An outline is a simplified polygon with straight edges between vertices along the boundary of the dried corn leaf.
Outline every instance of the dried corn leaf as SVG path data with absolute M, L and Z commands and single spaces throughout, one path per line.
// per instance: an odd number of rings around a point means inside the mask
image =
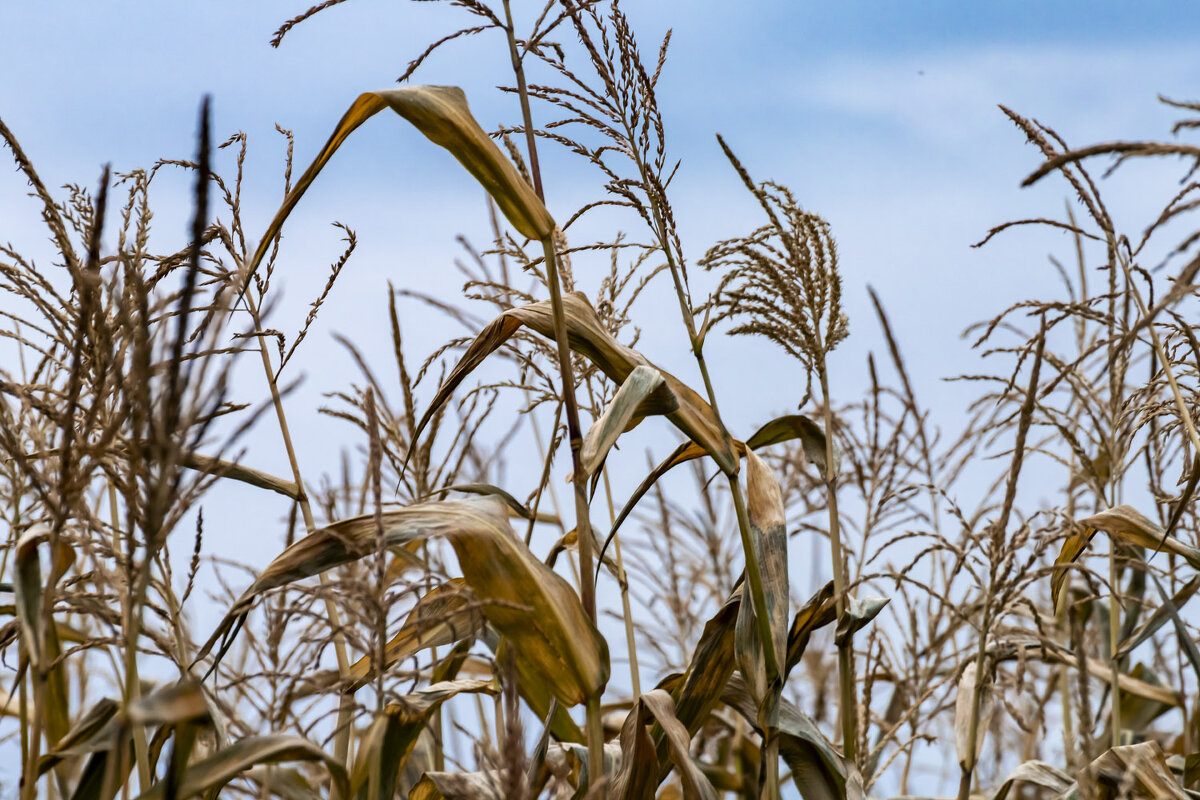
M 399 632 L 385 644 L 384 670 L 424 649 L 453 644 L 464 638 L 475 636 L 483 627 L 483 615 L 478 602 L 462 578 L 454 578 L 436 587 L 421 598 L 409 613 Z M 365 656 L 351 666 L 346 676 L 350 683 L 346 690 L 352 693 L 376 678 L 371 656 Z
M 505 800 L 502 793 L 503 775 L 497 772 L 452 773 L 448 772 L 426 772 L 409 794 L 409 800 Z
M 555 338 L 551 305 L 547 300 L 507 310 L 486 326 L 468 346 L 440 388 L 417 426 L 415 438 L 466 377 L 492 353 L 505 343 L 524 325 L 550 341 Z M 606 329 L 585 296 L 577 291 L 562 295 L 562 306 L 571 350 L 591 361 L 615 383 L 623 384 L 638 365 L 655 366 L 638 352 L 617 342 Z M 695 391 L 666 371 L 657 369 L 679 406 L 666 415 L 682 432 L 699 445 L 727 472 L 737 472 L 738 464 L 717 417 L 710 407 Z
M 655 797 L 655 791 L 659 783 L 658 757 L 656 748 L 647 726 L 656 721 L 664 734 L 676 775 L 682 782 L 686 797 L 702 800 L 717 800 L 718 794 L 690 755 L 690 736 L 686 728 L 676 716 L 674 702 L 666 691 L 655 689 L 640 698 L 628 715 L 621 732 L 621 766 L 613 781 L 612 797 L 616 800 L 649 800 Z
M 336 151 L 355 129 L 377 113 L 388 107 L 412 124 L 430 140 L 448 150 L 485 188 L 511 223 L 523 235 L 537 240 L 551 235 L 555 227 L 554 221 L 540 199 L 472 116 L 464 93 L 459 87 L 436 86 L 410 86 L 365 93 L 359 96 L 343 116 L 318 155 L 296 182 L 268 227 L 247 267 L 245 281 L 258 268 L 291 212 Z
M 732 447 L 739 457 L 744 456 L 747 449 L 753 450 L 798 438 L 803 439 L 806 454 L 810 447 L 819 449 L 821 454 L 818 466 L 824 469 L 824 435 L 819 426 L 803 415 L 788 415 L 768 422 L 757 431 L 745 442 L 733 440 Z M 650 472 L 629 497 L 615 520 L 608 538 L 610 540 L 639 502 L 660 478 L 676 466 L 705 456 L 707 451 L 695 442 L 688 441 L 682 443 Z M 820 433 L 819 442 L 809 440 L 815 431 Z
M 355 765 L 350 778 L 351 793 L 361 800 L 387 800 L 394 797 L 398 778 L 430 716 L 448 699 L 460 693 L 496 693 L 491 681 L 460 680 L 436 683 L 391 703 L 375 718 L 359 746 Z
M 752 450 L 778 443 L 799 439 L 804 453 L 810 463 L 817 467 L 823 478 L 825 474 L 827 446 L 824 430 L 820 425 L 805 415 L 794 414 L 779 417 L 765 424 L 746 441 L 746 446 Z M 835 442 L 834 449 L 834 473 L 840 469 L 840 455 Z
M 1120 797 L 1132 800 L 1164 800 L 1171 799 L 1186 800 L 1187 795 L 1179 785 L 1166 764 L 1164 755 L 1158 743 L 1152 740 L 1142 743 L 1112 748 L 1088 765 L 1080 777 L 1080 782 L 1095 786 L 1099 784 L 1110 792 L 1120 791 Z
M 218 477 L 232 479 L 281 494 L 294 500 L 298 500 L 300 495 L 295 483 L 236 463 L 195 452 L 182 452 L 179 465 Z
M 584 437 L 581 450 L 582 468 L 587 475 L 594 475 L 622 433 L 629 429 L 647 415 L 671 413 L 678 409 L 678 402 L 670 392 L 661 374 L 652 367 L 640 364 L 634 368 L 622 383 L 616 394 Z
M 958 682 L 955 710 L 954 726 L 956 751 L 959 764 L 966 769 L 971 769 L 976 764 L 983 747 L 984 739 L 995 708 L 994 695 L 990 686 L 984 686 L 980 692 L 978 708 L 975 716 L 974 747 L 972 752 L 972 714 L 975 707 L 975 699 L 978 677 L 977 663 L 973 660 L 964 670 Z
M 800 660 L 814 631 L 820 628 L 833 623 L 837 617 L 836 599 L 834 595 L 834 583 L 830 581 L 814 594 L 795 615 L 789 631 L 785 672 L 785 678 Z
M 789 701 L 781 699 L 778 705 L 775 727 L 780 738 L 780 754 L 792 771 L 793 782 L 804 800 L 859 800 L 863 797 L 862 780 L 857 768 L 847 762 L 811 719 Z M 760 732 L 757 707 L 741 674 L 734 674 L 721 694 L 721 701 L 739 713 Z
M 1128 505 L 1121 505 L 1077 521 L 1075 532 L 1068 537 L 1055 561 L 1055 568 L 1051 581 L 1052 593 L 1056 607 L 1067 575 L 1067 568 L 1078 558 L 1097 531 L 1103 531 L 1126 544 L 1154 549 L 1160 548 L 1181 557 L 1194 569 L 1200 570 L 1200 551 L 1167 535 L 1161 526 Z
M 189 766 L 181 777 L 176 797 L 182 800 L 203 793 L 215 793 L 231 781 L 257 765 L 296 761 L 323 762 L 342 796 L 346 797 L 348 781 L 345 769 L 338 761 L 307 739 L 293 735 L 276 734 L 242 739 L 224 748 L 216 753 Z M 165 796 L 165 782 L 160 782 L 138 796 L 138 800 L 159 800 Z
M 609 672 L 607 644 L 583 610 L 579 599 L 567 582 L 535 557 L 509 527 L 507 508 L 503 501 L 491 496 L 415 505 L 382 513 L 383 534 L 388 547 L 435 537 L 447 538 L 454 549 L 466 582 L 479 601 L 485 618 L 518 648 L 520 658 L 566 707 L 575 705 L 605 686 Z M 334 523 L 299 540 L 275 559 L 238 601 L 197 657 L 202 658 L 243 619 L 256 598 L 264 592 L 374 553 L 376 533 L 373 513 Z M 218 655 L 228 648 L 227 641 Z
M 781 487 L 769 467 L 752 451 L 747 451 L 747 506 L 754 549 L 753 555 L 760 569 L 771 638 L 776 659 L 787 652 L 789 596 L 787 552 L 787 536 Z M 757 619 L 758 609 L 753 608 L 748 582 L 743 582 L 742 599 L 736 624 L 735 643 L 739 667 L 756 702 L 760 707 L 780 687 L 768 685 L 773 676 L 768 675 Z
M 1063 794 L 1072 786 L 1072 781 L 1069 775 L 1062 770 L 1049 764 L 1039 761 L 1027 761 L 1017 767 L 997 790 L 991 800 L 1006 800 L 1011 790 L 1020 785 L 1031 785 L 1048 789 L 1056 796 Z
M 1172 619 L 1171 609 L 1165 604 L 1155 610 L 1147 620 L 1123 642 L 1119 646 L 1116 653 L 1116 658 L 1123 658 L 1156 633 L 1164 624 Z M 1195 576 L 1174 594 L 1170 599 L 1176 610 L 1180 609 L 1187 603 L 1200 587 L 1200 576 Z

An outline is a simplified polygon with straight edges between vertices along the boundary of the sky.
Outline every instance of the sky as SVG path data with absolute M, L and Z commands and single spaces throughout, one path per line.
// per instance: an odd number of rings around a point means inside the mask
M 834 394 L 852 399 L 866 384 L 866 354 L 883 350 L 866 287 L 877 289 L 892 319 L 919 397 L 950 430 L 962 419 L 969 391 L 943 378 L 981 370 L 980 357 L 960 335 L 966 327 L 1028 297 L 1063 295 L 1046 256 L 1070 257 L 1071 241 L 1062 234 L 1019 229 L 978 250 L 971 247 L 993 226 L 1017 217 L 1061 217 L 1069 189 L 1053 177 L 1028 190 L 1018 184 L 1041 160 L 997 105 L 1045 122 L 1076 146 L 1121 138 L 1164 139 L 1178 114 L 1156 102 L 1156 94 L 1186 100 L 1200 96 L 1199 8 L 1181 2 L 865 2 L 658 0 L 624 5 L 646 54 L 671 27 L 671 51 L 659 90 L 671 154 L 682 161 L 672 192 L 686 251 L 694 262 L 713 242 L 757 227 L 759 210 L 722 156 L 713 134 L 722 133 L 754 177 L 789 184 L 806 208 L 827 217 L 839 244 L 852 337 L 832 357 Z M 267 43 L 279 23 L 303 10 L 305 2 L 215 0 L 201 5 L 140 1 L 24 3 L 0 0 L 0 113 L 49 185 L 94 184 L 107 161 L 120 171 L 192 154 L 199 98 L 211 94 L 217 140 L 242 130 L 250 137 L 244 202 L 249 236 L 266 225 L 281 198 L 283 147 L 275 123 L 295 131 L 297 167 L 307 163 L 358 92 L 388 86 L 426 43 L 457 28 L 462 12 L 439 4 L 351 0 L 294 29 L 277 50 Z M 297 330 L 341 248 L 334 219 L 355 228 L 361 243 L 294 365 L 304 384 L 288 401 L 302 464 L 334 471 L 341 448 L 360 444 L 346 425 L 316 414 L 324 395 L 358 376 L 331 334 L 346 334 L 378 365 L 390 357 L 385 297 L 387 280 L 452 300 L 460 292 L 458 234 L 484 245 L 489 234 L 481 191 L 453 162 L 395 119 L 379 117 L 352 137 L 308 194 L 286 230 L 278 278 L 284 294 L 271 323 L 287 332 Z M 742 436 L 799 401 L 804 378 L 766 342 L 710 338 L 710 360 L 726 419 Z M 493 88 L 510 80 L 504 40 L 492 34 L 451 44 L 424 64 L 415 81 L 462 85 L 485 129 L 517 121 L 516 102 Z M 1126 169 L 1102 185 L 1119 227 L 1139 232 L 1176 187 L 1179 170 L 1168 164 Z M 206 508 L 214 549 L 234 545 L 246 560 L 263 564 L 278 550 L 284 505 L 247 521 L 239 503 L 258 498 L 248 490 L 232 490 L 237 513 Z M 642 307 L 643 352 L 688 381 L 696 377 L 664 282 Z M 0 239 L 48 263 L 45 235 L 20 175 L 0 170 Z M 546 192 L 552 213 L 594 192 L 596 176 L 559 154 L 547 153 Z M 412 304 L 401 306 L 411 359 L 418 361 L 461 328 Z M 184 238 L 191 184 L 183 175 L 166 180 L 154 199 L 158 230 L 168 242 Z M 265 421 L 247 442 L 250 466 L 285 473 L 277 435 Z M 667 451 L 675 435 L 662 425 L 635 445 Z M 518 25 L 527 25 L 541 5 L 515 0 Z M 575 268 L 585 282 L 605 264 L 577 258 Z M 232 154 L 223 150 L 218 165 L 230 170 Z

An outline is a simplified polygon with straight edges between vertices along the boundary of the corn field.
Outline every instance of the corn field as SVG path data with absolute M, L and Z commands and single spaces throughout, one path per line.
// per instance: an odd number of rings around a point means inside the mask
M 1199 103 L 1161 98 L 1180 118 L 1168 138 L 1069 146 L 1052 126 L 1000 107 L 1039 164 L 1023 184 L 1058 182 L 1070 200 L 1061 217 L 997 221 L 976 246 L 1038 226 L 1062 232 L 1059 298 L 1027 298 L 970 328 L 978 368 L 956 378 L 975 398 L 954 420 L 932 418 L 934 387 L 915 383 L 885 298 L 868 287 L 874 318 L 849 318 L 843 297 L 864 292 L 820 208 L 821 200 L 777 182 L 718 135 L 730 179 L 754 205 L 758 226 L 720 242 L 684 242 L 672 199 L 677 168 L 657 92 L 672 34 L 644 30 L 617 0 L 550 0 L 546 5 L 452 0 L 463 26 L 418 52 L 391 88 L 353 87 L 323 146 L 286 139 L 282 205 L 261 232 L 243 217 L 244 161 L 256 155 L 245 133 L 223 138 L 210 119 L 220 96 L 200 98 L 194 154 L 52 190 L 21 146 L 21 119 L 0 118 L 0 134 L 17 173 L 2 180 L 42 216 L 37 231 L 0 224 L 0 510 L 0 758 L 4 797 L 70 800 L 509 798 L 1166 798 L 1200 797 L 1200 653 L 1193 599 L 1199 589 L 1200 341 L 1193 323 L 1200 263 Z M 435 297 L 415 271 L 394 270 L 371 309 L 391 363 L 371 363 L 357 342 L 340 340 L 360 379 L 328 390 L 322 411 L 344 438 L 342 464 L 303 463 L 288 416 L 308 337 L 328 335 L 320 310 L 342 282 L 356 281 L 358 234 L 337 222 L 343 248 L 298 330 L 273 328 L 290 216 L 339 168 L 338 152 L 364 125 L 416 131 L 420 145 L 399 155 L 467 173 L 486 194 L 490 241 L 463 249 L 461 294 Z M 782 414 L 744 431 L 727 425 L 720 404 L 756 366 L 710 364 L 707 345 L 725 336 L 765 339 L 789 358 L 791 376 L 758 376 Z M 494 48 L 512 69 L 500 79 L 516 116 L 485 130 L 459 87 L 441 85 L 427 58 L 442 47 Z M 279 543 L 268 563 L 209 548 L 203 507 L 231 484 L 286 517 L 258 537 Z M 1101 196 L 1109 172 L 1144 169 L 1148 158 L 1178 167 L 1179 185 L 1165 198 L 1144 198 L 1148 224 L 1122 231 Z M 152 226 L 159 175 L 183 171 L 192 183 L 188 231 Z M 639 320 L 670 318 L 690 363 L 672 375 L 641 342 Z M 565 156 L 590 170 L 589 200 L 575 209 L 556 199 L 552 164 Z M 443 315 L 468 331 L 425 352 L 405 312 L 414 306 Z M 265 427 L 276 431 L 290 470 L 271 475 L 249 437 Z M 329 0 L 281 24 L 270 43 L 280 48 L 296 26 L 319 28 Z M 879 337 L 866 365 L 848 363 L 841 344 L 852 334 Z M 838 372 L 865 370 L 870 382 L 862 396 L 837 396 Z M 640 434 L 652 428 L 678 445 L 648 458 Z M 54 263 L 25 255 L 48 237 Z M 642 294 L 661 287 L 672 301 L 659 308 Z M 811 552 L 812 585 L 793 569 Z M 236 154 L 233 172 L 216 167 L 220 150 Z

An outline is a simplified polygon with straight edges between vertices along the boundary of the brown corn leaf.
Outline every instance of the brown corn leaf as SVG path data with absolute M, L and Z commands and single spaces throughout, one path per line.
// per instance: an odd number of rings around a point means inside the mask
M 102 698 L 70 728 L 66 736 L 61 739 L 39 760 L 38 769 L 39 776 L 68 756 L 95 751 L 95 747 L 84 750 L 75 750 L 80 746 L 92 741 L 104 730 L 106 743 L 111 736 L 111 728 L 107 726 L 119 709 L 119 704 L 111 698 Z
M 479 604 L 462 578 L 453 578 L 433 589 L 421 598 L 409 613 L 399 632 L 385 644 L 384 670 L 416 653 L 427 648 L 453 644 L 465 638 L 475 636 L 483 627 L 483 616 Z M 365 656 L 351 666 L 346 676 L 350 683 L 345 691 L 352 693 L 376 678 L 371 656 Z
M 819 426 L 803 415 L 788 415 L 768 422 L 757 431 L 745 442 L 733 440 L 731 445 L 739 458 L 744 455 L 747 448 L 753 450 L 798 438 L 803 438 L 806 454 L 811 447 L 820 453 L 819 468 L 824 469 L 824 435 Z M 615 520 L 608 538 L 611 539 L 638 503 L 660 478 L 676 466 L 705 456 L 707 451 L 695 442 L 689 441 L 682 443 L 665 459 L 652 470 L 633 492 L 622 508 Z M 815 440 L 811 441 L 814 431 L 819 433 L 819 443 Z
M 1151 740 L 1142 743 L 1111 748 L 1085 768 L 1080 780 L 1094 786 L 1101 785 L 1110 791 L 1121 791 L 1120 796 L 1132 800 L 1164 800 L 1171 799 L 1186 800 L 1187 795 L 1179 785 L 1167 765 L 1161 748 L 1156 741 Z
M 312 163 L 298 179 L 267 229 L 247 266 L 244 280 L 248 281 L 270 249 L 290 213 L 336 151 L 355 129 L 377 113 L 388 107 L 412 124 L 429 139 L 449 151 L 486 189 L 511 224 L 524 236 L 540 240 L 550 235 L 555 227 L 554 221 L 537 195 L 472 116 L 464 93 L 459 87 L 436 86 L 409 86 L 361 94 L 338 122 L 331 135 Z
M 777 658 L 787 653 L 789 590 L 787 555 L 787 536 L 781 487 L 768 466 L 752 451 L 747 451 L 747 506 L 754 547 L 753 555 L 760 568 L 774 652 Z M 769 678 L 756 618 L 758 610 L 753 607 L 747 581 L 742 585 L 742 599 L 736 625 L 735 644 L 739 666 L 751 693 L 760 707 L 777 688 L 768 685 Z
M 959 764 L 968 769 L 973 768 L 982 750 L 984 739 L 994 711 L 995 705 L 992 687 L 986 685 L 980 695 L 976 720 L 974 750 L 971 750 L 971 721 L 977 682 L 978 671 L 976 662 L 972 661 L 964 670 L 958 682 L 955 710 L 954 726 L 956 750 Z
M 583 610 L 577 594 L 564 579 L 536 558 L 509 527 L 507 507 L 501 499 L 488 496 L 414 505 L 382 513 L 384 539 L 389 547 L 434 537 L 447 538 L 455 551 L 465 580 L 479 602 L 485 619 L 517 647 L 522 661 L 552 688 L 553 695 L 569 708 L 605 686 L 609 672 L 607 644 Z M 296 542 L 273 561 L 234 606 L 196 658 L 202 658 L 243 619 L 256 598 L 264 592 L 325 571 L 375 552 L 375 514 L 369 514 L 328 525 Z
M 805 415 L 795 414 L 778 417 L 765 424 L 746 441 L 746 446 L 753 450 L 773 444 L 799 439 L 804 453 L 809 462 L 816 466 L 824 478 L 826 467 L 826 438 L 822 427 Z M 835 474 L 840 468 L 840 454 L 835 443 L 834 448 L 834 468 Z
M 836 600 L 834 593 L 834 583 L 830 581 L 814 594 L 794 616 L 788 637 L 785 677 L 800 660 L 814 631 L 837 620 Z
M 506 343 L 523 325 L 549 340 L 555 339 L 551 305 L 547 300 L 507 310 L 486 326 L 466 348 L 458 363 L 447 377 L 418 424 L 414 438 L 418 436 L 432 417 L 468 375 L 492 353 Z M 638 352 L 617 342 L 605 328 L 585 296 L 577 291 L 562 295 L 562 304 L 571 350 L 591 361 L 615 383 L 622 384 L 639 364 L 653 368 L 653 364 Z M 737 472 L 738 464 L 715 413 L 695 391 L 666 371 L 656 368 L 679 407 L 666 415 L 682 432 L 699 445 L 727 472 Z
M 419 736 L 426 726 L 431 715 L 446 700 L 460 693 L 479 693 L 496 694 L 492 681 L 460 680 L 436 683 L 391 703 L 375 718 L 359 746 L 354 768 L 350 780 L 351 793 L 361 800 L 389 800 L 395 795 L 397 780 Z
M 550 685 L 524 657 L 518 647 L 514 660 L 517 672 L 517 683 L 518 693 L 538 718 L 545 720 L 549 714 L 555 695 Z M 586 743 L 586 738 L 563 704 L 559 703 L 551 720 L 550 725 L 551 732 L 558 741 L 563 742 Z M 494 649 L 497 663 L 506 663 L 508 649 L 513 645 L 506 639 L 502 639 Z
M 59 540 L 51 556 L 51 575 L 45 587 L 43 584 L 39 554 L 40 546 L 51 538 L 50 528 L 40 524 L 32 527 L 18 539 L 16 548 L 14 594 L 18 630 L 31 668 L 37 671 L 46 670 L 46 734 L 51 741 L 58 741 L 70 731 L 69 696 L 66 681 L 65 665 L 58 661 L 61 651 L 57 624 L 47 625 L 47 615 L 42 612 L 46 586 L 54 587 L 75 561 L 75 550 L 65 541 Z
M 1018 785 L 1031 785 L 1049 789 L 1054 796 L 1062 795 L 1072 786 L 1073 782 L 1068 774 L 1062 770 L 1049 764 L 1039 761 L 1026 761 L 1017 767 L 997 790 L 991 800 L 1006 800 L 1011 790 Z
M 1164 604 L 1155 610 L 1153 614 L 1145 620 L 1139 628 L 1120 644 L 1116 652 L 1116 658 L 1123 658 L 1152 636 L 1167 622 L 1172 618 L 1170 608 Z M 1176 609 L 1180 609 L 1187 603 L 1200 587 L 1200 576 L 1195 576 L 1176 592 L 1169 600 Z
M 1078 521 L 1076 531 L 1068 538 L 1055 562 L 1055 569 L 1051 582 L 1052 593 L 1056 606 L 1067 574 L 1067 567 L 1078 558 L 1096 532 L 1103 531 L 1127 544 L 1144 547 L 1152 550 L 1160 548 L 1181 557 L 1194 569 L 1200 570 L 1200 551 L 1170 536 L 1166 536 L 1163 528 L 1128 505 L 1120 505 Z
M 408 795 L 409 800 L 504 800 L 502 790 L 504 783 L 502 774 L 490 772 L 457 773 L 443 772 L 426 772 Z
M 675 705 L 668 693 L 658 688 L 640 697 L 628 715 L 621 732 L 621 766 L 614 779 L 611 796 L 616 800 L 653 800 L 659 782 L 657 751 L 647 726 L 656 721 L 664 733 L 675 772 L 682 783 L 686 797 L 702 800 L 717 800 L 718 795 L 712 785 L 693 759 L 690 752 L 690 736 L 686 728 L 675 715 Z
M 181 452 L 180 457 L 180 465 L 201 472 L 223 478 L 228 478 L 281 494 L 294 500 L 298 499 L 300 494 L 295 483 L 236 463 L 195 452 Z
M 629 374 L 601 415 L 586 433 L 582 445 L 581 455 L 583 471 L 588 475 L 595 474 L 620 435 L 649 414 L 665 414 L 678 410 L 678 402 L 670 392 L 661 374 L 650 366 L 639 364 Z
M 348 781 L 345 769 L 339 762 L 316 745 L 301 736 L 277 734 L 242 739 L 229 745 L 216 753 L 189 766 L 181 777 L 176 797 L 182 800 L 203 793 L 216 793 L 230 781 L 257 765 L 296 761 L 323 762 L 341 795 L 345 798 L 348 788 Z M 164 797 L 165 782 L 160 782 L 138 796 L 138 800 L 159 800 Z
M 780 754 L 792 771 L 793 782 L 804 800 L 861 800 L 864 796 L 861 775 L 854 765 L 846 761 L 810 718 L 789 701 L 781 699 L 778 705 L 775 727 L 780 738 Z M 742 676 L 735 673 L 722 692 L 720 700 L 740 714 L 759 732 L 758 709 Z

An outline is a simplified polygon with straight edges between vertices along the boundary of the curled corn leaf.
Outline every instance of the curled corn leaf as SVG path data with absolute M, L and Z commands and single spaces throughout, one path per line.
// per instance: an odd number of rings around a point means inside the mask
M 342 143 L 361 125 L 383 109 L 390 108 L 409 122 L 434 143 L 448 150 L 489 193 L 510 223 L 524 236 L 540 240 L 552 234 L 555 227 L 554 220 L 536 194 L 472 116 L 464 93 L 460 88 L 447 86 L 408 86 L 361 94 L 345 113 L 314 160 L 296 182 L 264 234 L 246 269 L 245 281 L 253 274 L 269 251 L 288 216 Z
M 763 426 L 744 442 L 733 440 L 732 447 L 739 457 L 744 456 L 747 449 L 752 450 L 800 438 L 806 454 L 823 472 L 825 459 L 825 441 L 823 431 L 819 425 L 803 415 L 787 415 L 770 421 Z M 607 549 L 607 541 L 611 539 L 639 502 L 661 477 L 676 466 L 703 457 L 707 451 L 691 440 L 681 444 L 665 459 L 654 468 L 632 493 L 615 519 L 612 529 L 601 552 Z
M 662 375 L 652 367 L 638 364 L 626 378 L 600 417 L 589 429 L 583 441 L 581 454 L 583 470 L 589 475 L 595 474 L 620 435 L 650 413 L 670 413 L 678 408 L 678 403 L 667 387 Z
M 399 632 L 385 644 L 384 670 L 424 649 L 452 644 L 478 633 L 483 626 L 483 615 L 478 603 L 462 578 L 454 578 L 436 587 L 421 598 L 409 613 Z M 369 654 L 353 664 L 346 676 L 350 681 L 348 692 L 354 692 L 377 677 Z
M 752 451 L 747 450 L 747 505 L 754 546 L 754 556 L 761 571 L 767 613 L 774 652 L 778 655 L 787 652 L 789 589 L 787 554 L 787 537 L 781 487 L 768 466 Z M 757 610 L 749 600 L 747 583 L 742 586 L 743 596 L 736 624 L 735 642 L 739 665 L 752 696 L 760 707 L 777 688 L 768 685 L 768 675 L 756 618 Z
M 491 682 L 478 680 L 459 680 L 436 683 L 388 704 L 384 711 L 375 718 L 359 746 L 355 766 L 350 779 L 351 793 L 363 800 L 374 798 L 385 800 L 394 797 L 398 777 L 433 712 L 445 701 L 459 693 L 496 693 Z
M 1102 531 L 1127 544 L 1154 549 L 1159 548 L 1179 556 L 1194 569 L 1200 570 L 1200 551 L 1169 536 L 1161 526 L 1128 505 L 1121 505 L 1077 521 L 1075 531 L 1068 537 L 1055 561 L 1055 568 L 1051 580 L 1052 594 L 1056 607 L 1067 575 L 1067 569 L 1081 554 L 1097 531 Z
M 518 648 L 520 661 L 548 687 L 564 706 L 573 706 L 604 687 L 609 676 L 608 645 L 583 610 L 577 594 L 564 579 L 536 558 L 510 528 L 507 505 L 495 496 L 486 496 L 432 503 L 422 503 L 382 513 L 384 539 L 389 548 L 435 537 L 446 538 L 455 550 L 465 582 L 479 602 L 485 619 Z M 220 640 L 224 640 L 217 657 L 229 647 L 231 633 L 262 593 L 374 553 L 376 537 L 375 516 L 371 514 L 336 522 L 297 541 L 272 561 L 234 606 L 196 657 L 204 658 Z
M 647 727 L 652 722 L 657 722 L 665 736 L 671 760 L 682 783 L 686 797 L 702 800 L 717 800 L 718 794 L 690 755 L 690 736 L 687 729 L 676 716 L 674 703 L 667 692 L 657 689 L 641 696 L 628 715 L 621 731 L 621 766 L 614 779 L 612 797 L 618 800 L 653 800 L 659 781 L 657 750 Z
M 486 326 L 467 347 L 459 361 L 441 386 L 416 428 L 415 439 L 463 380 L 491 354 L 503 345 L 523 326 L 550 340 L 555 338 L 551 304 L 547 300 L 507 310 Z M 614 382 L 622 385 L 639 365 L 655 368 L 639 351 L 620 344 L 606 329 L 583 293 L 572 292 L 563 294 L 562 305 L 571 350 L 591 361 Z M 682 432 L 699 445 L 727 472 L 737 472 L 738 463 L 713 410 L 695 391 L 666 371 L 656 368 L 679 407 L 665 414 Z M 667 406 L 652 407 L 651 411 L 663 411 Z M 659 390 L 652 397 L 667 396 Z

